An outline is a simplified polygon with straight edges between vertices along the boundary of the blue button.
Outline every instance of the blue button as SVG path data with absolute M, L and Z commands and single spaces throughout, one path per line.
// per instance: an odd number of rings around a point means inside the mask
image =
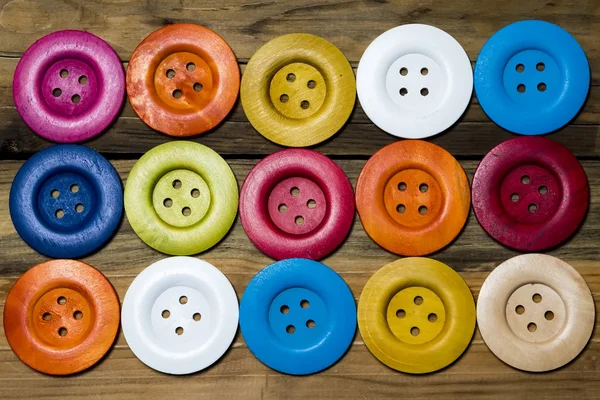
M 542 21 L 521 21 L 505 27 L 492 36 L 486 43 L 480 53 L 475 66 L 474 82 L 477 98 L 483 110 L 495 123 L 512 132 L 528 135 L 537 135 L 552 132 L 564 126 L 575 117 L 585 102 L 590 87 L 590 74 L 588 62 L 583 50 L 574 37 L 559 26 Z
M 58 258 L 77 258 L 95 251 L 108 241 L 117 228 L 122 215 L 123 203 L 122 187 L 118 174 L 109 162 L 98 153 L 84 146 L 72 145 L 57 145 L 44 150 L 31 157 L 19 170 L 11 187 L 9 203 L 11 218 L 18 233 L 33 249 L 48 256 Z
M 315 373 L 328 367 L 337 361 L 346 351 L 351 344 L 356 331 L 356 308 L 353 295 L 342 278 L 330 268 L 318 262 L 304 259 L 289 259 L 274 263 L 258 273 L 247 286 L 240 304 L 240 325 L 243 337 L 252 353 L 262 362 L 273 369 L 289 374 L 300 375 Z

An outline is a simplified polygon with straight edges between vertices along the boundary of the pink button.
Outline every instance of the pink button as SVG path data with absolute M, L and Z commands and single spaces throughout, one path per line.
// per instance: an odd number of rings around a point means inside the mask
M 344 241 L 353 223 L 355 208 L 354 195 L 351 184 L 341 168 L 333 161 L 320 153 L 306 149 L 287 149 L 272 154 L 259 162 L 249 173 L 242 187 L 240 198 L 240 218 L 247 235 L 257 248 L 267 255 L 276 259 L 295 258 L 320 259 L 331 253 Z
M 288 233 L 298 235 L 307 233 L 317 228 L 324 218 L 327 208 L 325 197 L 322 190 L 313 182 L 303 177 L 294 177 L 286 179 L 278 184 L 273 190 L 269 198 L 269 213 L 274 223 L 282 230 Z
M 42 38 L 29 47 L 17 65 L 13 81 L 13 95 L 16 108 L 24 122 L 37 134 L 49 140 L 64 143 L 80 142 L 92 138 L 106 129 L 118 115 L 123 104 L 125 89 L 125 80 L 123 68 L 118 56 L 106 42 L 94 35 L 83 31 L 67 30 L 52 33 Z

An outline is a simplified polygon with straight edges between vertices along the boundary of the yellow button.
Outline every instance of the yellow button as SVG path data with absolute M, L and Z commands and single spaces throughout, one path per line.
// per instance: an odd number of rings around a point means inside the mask
M 358 323 L 360 332 L 367 347 L 381 362 L 399 371 L 416 374 L 433 372 L 447 366 L 453 362 L 464 352 L 471 340 L 475 327 L 476 314 L 474 301 L 470 290 L 460 275 L 443 263 L 427 258 L 414 257 L 401 259 L 388 264 L 375 273 L 369 280 L 362 291 L 358 306 Z
M 244 112 L 255 129 L 267 139 L 284 146 L 302 147 L 314 145 L 328 139 L 344 126 L 354 107 L 356 92 L 355 78 L 351 66 L 341 51 L 325 39 L 309 34 L 288 34 L 273 39 L 260 48 L 249 61 L 242 78 L 240 95 Z
M 424 344 L 434 339 L 441 331 L 444 324 L 446 315 L 444 306 L 441 300 L 433 291 L 421 286 L 413 286 L 402 290 L 393 297 L 388 306 L 387 315 L 388 324 L 393 334 L 401 341 L 408 344 Z

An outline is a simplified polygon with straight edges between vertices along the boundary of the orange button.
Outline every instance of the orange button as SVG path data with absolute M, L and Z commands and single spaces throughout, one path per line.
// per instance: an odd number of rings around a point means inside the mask
M 118 298 L 111 284 L 99 271 L 88 265 L 74 260 L 53 260 L 33 267 L 19 278 L 8 294 L 4 310 L 4 329 L 7 340 L 14 352 L 24 363 L 41 372 L 54 375 L 63 375 L 72 374 L 87 369 L 101 359 L 112 346 L 118 330 L 120 314 Z
M 394 253 L 409 256 L 416 256 L 429 254 L 442 248 L 451 242 L 458 234 L 466 222 L 470 205 L 470 193 L 468 180 L 462 167 L 450 153 L 438 146 L 424 141 L 415 140 L 397 142 L 383 148 L 373 155 L 365 165 L 358 179 L 356 191 L 356 200 L 358 212 L 362 223 L 369 236 L 382 247 Z
M 228 44 L 214 32 L 202 26 L 190 24 L 173 24 L 155 31 L 142 41 L 134 51 L 127 70 L 127 90 L 130 102 L 141 119 L 152 128 L 172 136 L 189 136 L 203 133 L 213 128 L 221 122 L 233 108 L 239 92 L 240 74 L 236 58 Z

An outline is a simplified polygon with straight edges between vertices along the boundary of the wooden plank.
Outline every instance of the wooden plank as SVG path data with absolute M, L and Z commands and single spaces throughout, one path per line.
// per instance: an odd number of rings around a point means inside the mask
M 21 159 L 53 144 L 33 133 L 19 117 L 12 100 L 12 76 L 17 60 L 0 58 L 0 159 Z M 474 97 L 470 107 L 460 121 L 447 132 L 429 139 L 449 151 L 456 157 L 481 157 L 499 143 L 514 136 L 491 122 L 483 112 Z M 110 154 L 115 157 L 136 157 L 158 145 L 172 140 L 172 138 L 152 130 L 137 117 L 127 101 L 121 115 L 107 132 L 85 143 L 100 152 Z M 227 156 L 263 156 L 282 148 L 259 135 L 249 123 L 238 101 L 229 118 L 211 133 L 187 139 L 206 145 Z M 382 147 L 399 139 L 382 131 L 370 122 L 357 101 L 356 108 L 347 125 L 330 140 L 313 148 L 330 156 L 366 158 Z M 565 145 L 580 158 L 597 158 L 600 154 L 600 87 L 593 86 L 585 107 L 572 124 L 548 137 Z
M 151 0 L 97 0 L 92 2 L 83 0 L 51 0 L 40 2 L 17 0 L 1 0 L 0 5 L 0 54 L 13 57 L 21 55 L 30 44 L 45 34 L 62 29 L 84 29 L 100 36 L 111 44 L 123 60 L 127 60 L 139 42 L 151 32 L 168 24 L 183 22 L 202 24 L 216 31 L 230 44 L 239 59 L 248 60 L 260 46 L 275 36 L 291 32 L 307 32 L 322 36 L 337 45 L 350 61 L 358 61 L 367 45 L 382 32 L 398 25 L 410 23 L 426 23 L 444 29 L 456 38 L 474 61 L 487 38 L 500 28 L 519 19 L 540 19 L 559 24 L 574 35 L 586 51 L 592 68 L 592 76 L 598 76 L 600 51 L 596 45 L 596 34 L 600 29 L 600 5 L 593 0 L 578 1 L 574 0 L 562 1 L 539 0 L 523 1 L 516 0 L 492 1 L 458 0 L 447 6 L 435 7 L 433 2 L 416 0 L 350 0 L 346 1 L 322 0 L 270 1 L 214 0 L 203 1 L 181 0 L 174 2 Z
M 502 261 L 519 253 L 505 248 L 490 238 L 480 227 L 471 211 L 467 224 L 457 239 L 449 246 L 432 256 L 459 271 L 488 271 Z M 140 241 L 124 217 L 118 232 L 111 242 L 101 251 L 81 259 L 107 273 L 134 274 L 151 263 L 165 257 Z M 589 179 L 591 192 L 591 204 L 586 220 L 575 236 L 565 244 L 546 253 L 565 259 L 569 262 L 587 262 L 591 260 L 600 260 L 600 249 L 597 244 L 600 234 L 600 161 L 582 161 Z M 367 237 L 357 216 L 351 232 L 344 245 L 323 261 L 340 272 L 372 272 L 398 257 L 382 249 Z M 214 263 L 226 273 L 256 272 L 273 261 L 256 250 L 247 237 L 238 218 L 230 232 L 219 245 L 200 255 Z M 10 219 L 8 207 L 1 207 L 0 212 L 0 255 L 0 276 L 17 276 L 33 265 L 48 260 L 27 246 L 16 233 Z M 0 204 L 8 204 L 9 187 L 22 161 L 0 161 Z M 229 160 L 240 186 L 256 160 Z M 338 160 L 338 164 L 343 168 L 354 186 L 359 173 L 365 161 L 351 160 Z M 124 181 L 135 160 L 112 161 Z M 477 161 L 463 161 L 463 165 L 471 181 Z M 127 262 L 123 264 L 123 254 L 127 255 Z

